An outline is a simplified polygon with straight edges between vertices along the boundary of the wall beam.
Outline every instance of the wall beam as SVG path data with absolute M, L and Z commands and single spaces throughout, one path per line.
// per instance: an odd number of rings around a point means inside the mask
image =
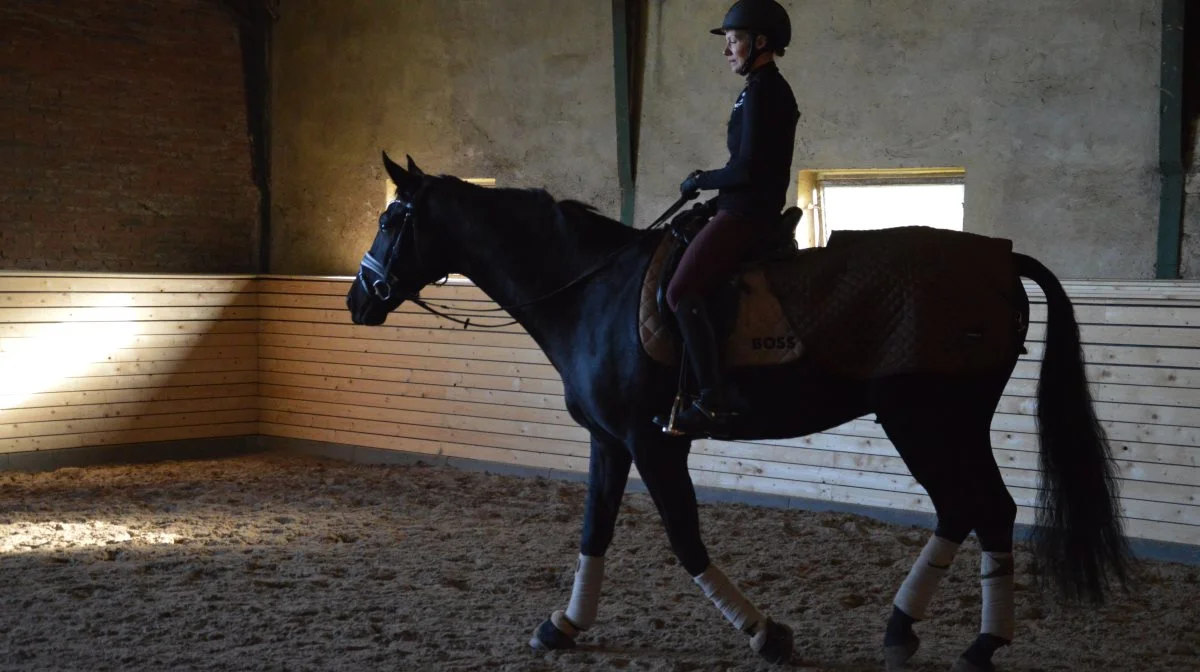
M 646 0 L 613 0 L 613 32 L 615 91 L 618 152 L 618 166 L 621 195 L 621 221 L 628 226 L 634 225 L 635 209 L 635 194 L 641 103 L 642 78 L 645 42 L 644 35 L 647 6 Z
M 1161 188 L 1156 277 L 1160 279 L 1178 279 L 1180 274 L 1181 241 L 1184 197 L 1183 140 L 1183 68 L 1185 0 L 1163 0 L 1162 41 L 1162 61 L 1160 95 L 1160 156 Z
M 618 155 L 618 173 L 621 196 L 621 221 L 628 226 L 633 226 L 635 186 L 631 112 L 629 42 L 627 12 L 628 8 L 626 0 L 613 0 L 613 35 L 615 90 Z

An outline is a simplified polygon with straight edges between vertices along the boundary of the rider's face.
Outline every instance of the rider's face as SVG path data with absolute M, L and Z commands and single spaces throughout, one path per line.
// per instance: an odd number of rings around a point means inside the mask
M 751 40 L 749 32 L 739 30 L 729 30 L 725 32 L 726 42 L 724 53 L 732 71 L 736 73 L 740 72 L 745 65 L 751 50 Z

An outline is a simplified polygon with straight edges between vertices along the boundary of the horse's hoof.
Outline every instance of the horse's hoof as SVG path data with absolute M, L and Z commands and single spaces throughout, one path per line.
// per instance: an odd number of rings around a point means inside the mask
M 570 649 L 575 647 L 576 643 L 575 636 L 578 632 L 567 632 L 559 628 L 553 621 L 557 620 L 570 630 L 570 625 L 561 618 L 555 619 L 557 613 L 550 618 L 542 622 L 535 631 L 529 643 L 532 648 L 543 651 Z
M 792 629 L 787 625 L 767 619 L 765 625 L 751 638 L 751 648 L 763 658 L 769 662 L 775 664 L 785 663 L 790 660 L 794 649 L 794 635 Z
M 984 668 L 971 662 L 961 655 L 953 665 L 952 672 L 995 672 L 996 668 L 993 664 L 989 663 Z
M 885 668 L 887 672 L 898 672 L 905 669 L 906 664 L 915 654 L 919 648 L 920 640 L 914 635 L 902 644 L 885 646 L 884 649 Z

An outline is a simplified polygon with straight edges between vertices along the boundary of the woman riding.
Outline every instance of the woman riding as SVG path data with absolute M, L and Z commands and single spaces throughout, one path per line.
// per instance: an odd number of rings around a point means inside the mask
M 715 200 L 717 211 L 688 247 L 667 290 L 667 300 L 681 329 L 700 388 L 700 397 L 676 416 L 675 429 L 695 436 L 720 436 L 726 434 L 733 414 L 723 382 L 720 352 L 706 302 L 712 289 L 730 278 L 736 267 L 779 220 L 791 178 L 791 166 L 799 111 L 791 89 L 773 60 L 783 55 L 792 35 L 787 11 L 776 0 L 740 0 L 730 8 L 721 27 L 710 32 L 726 37 L 724 54 L 733 72 L 746 78 L 746 85 L 734 103 L 726 134 L 730 159 L 722 169 L 692 172 L 681 184 L 681 193 L 697 195 L 700 190 L 719 190 Z

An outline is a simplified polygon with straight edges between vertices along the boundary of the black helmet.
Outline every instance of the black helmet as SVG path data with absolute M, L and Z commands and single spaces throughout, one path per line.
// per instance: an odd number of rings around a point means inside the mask
M 728 11 L 721 27 L 709 31 L 716 35 L 722 35 L 728 30 L 746 30 L 766 36 L 768 42 L 768 48 L 773 51 L 781 51 L 791 43 L 791 23 L 787 12 L 776 0 L 738 0 Z

